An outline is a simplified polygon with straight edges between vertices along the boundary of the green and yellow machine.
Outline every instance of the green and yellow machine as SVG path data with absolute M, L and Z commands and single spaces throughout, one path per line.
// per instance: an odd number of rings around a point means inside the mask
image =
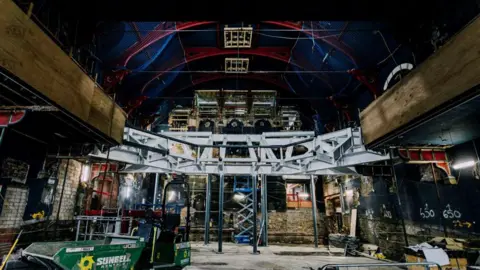
M 166 185 L 164 190 L 161 216 L 155 216 L 152 210 L 147 211 L 145 221 L 138 226 L 138 231 L 137 235 L 149 240 L 146 240 L 147 244 L 138 263 L 139 269 L 181 269 L 190 264 L 191 249 L 189 241 L 190 221 L 190 205 L 189 186 L 183 176 L 173 180 Z M 186 206 L 187 210 L 185 226 L 180 229 L 181 219 L 181 214 L 174 211 L 168 211 L 167 202 L 172 196 L 173 198 L 169 203 L 170 207 L 176 208 L 175 204 L 182 204 Z
M 189 209 L 190 203 L 188 182 L 182 177 L 173 180 L 166 185 L 164 192 L 161 216 L 155 215 L 152 209 L 146 211 L 145 218 L 139 225 L 135 235 L 131 236 L 115 235 L 109 235 L 103 240 L 78 241 L 74 242 L 45 242 L 33 243 L 23 251 L 21 259 L 8 261 L 4 270 L 40 269 L 91 270 L 99 269 L 108 270 L 180 269 L 190 264 L 191 249 L 189 241 L 190 219 L 190 213 Z M 168 189 L 175 186 L 181 188 L 176 190 L 179 198 L 183 198 L 184 204 L 187 208 L 187 215 L 184 228 L 180 228 L 181 218 L 179 213 L 170 213 L 167 209 L 166 205 Z

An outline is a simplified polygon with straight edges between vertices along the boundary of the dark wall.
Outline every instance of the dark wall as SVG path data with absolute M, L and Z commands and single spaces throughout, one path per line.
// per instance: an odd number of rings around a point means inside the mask
M 444 223 L 448 231 L 455 230 L 467 232 L 480 232 L 480 226 L 474 226 L 470 229 L 455 227 L 453 221 L 470 222 L 480 224 L 480 200 L 480 179 L 474 178 L 473 168 L 468 168 L 453 171 L 458 183 L 457 185 L 447 184 L 439 180 L 436 187 L 431 174 L 422 175 L 420 166 L 431 166 L 430 164 L 426 165 L 400 164 L 395 169 L 398 181 L 398 187 L 404 219 L 420 225 L 443 227 Z M 369 194 L 365 196 L 359 195 L 358 215 L 371 215 L 373 219 L 377 218 L 398 221 L 399 215 L 398 199 L 395 193 L 395 188 L 390 177 L 374 177 Z M 450 160 L 453 165 L 456 161 L 477 160 L 472 141 L 452 148 L 448 152 Z M 364 179 L 358 179 L 347 182 L 346 189 L 361 188 L 368 186 Z M 384 212 L 389 211 L 391 215 Z

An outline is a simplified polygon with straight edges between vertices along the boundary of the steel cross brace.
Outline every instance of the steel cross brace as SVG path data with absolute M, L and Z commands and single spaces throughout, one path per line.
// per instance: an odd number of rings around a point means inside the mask
M 314 175 L 345 174 L 358 174 L 352 166 L 386 160 L 390 159 L 390 154 L 376 152 L 366 149 L 362 142 L 361 128 L 349 128 L 318 136 L 309 131 L 279 132 L 269 132 L 261 134 L 213 134 L 209 132 L 163 132 L 158 134 L 125 127 L 123 145 L 111 148 L 109 159 L 135 165 L 126 168 L 125 172 L 131 171 L 154 172 L 173 172 L 189 174 L 209 174 L 242 175 L 262 174 L 270 175 L 305 174 Z M 247 156 L 241 157 L 232 157 L 227 155 L 227 149 L 248 148 Z M 97 149 L 91 156 L 102 158 L 106 158 L 106 153 Z M 294 156 L 295 147 L 307 150 Z M 215 149 L 218 155 L 214 155 Z

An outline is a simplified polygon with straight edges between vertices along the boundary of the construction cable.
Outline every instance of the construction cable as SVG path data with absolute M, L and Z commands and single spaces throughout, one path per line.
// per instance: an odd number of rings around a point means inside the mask
M 313 74 L 318 73 L 331 73 L 338 74 L 349 73 L 349 71 L 347 70 L 305 70 L 293 71 L 271 70 L 253 70 L 241 74 L 271 74 L 292 73 L 290 74 L 297 73 Z M 138 71 L 134 73 L 153 73 L 157 74 L 160 73 L 164 74 L 169 73 L 201 73 L 210 74 L 221 73 L 225 73 L 225 70 L 195 70 L 191 71 L 173 70 L 164 70 L 166 71 L 158 70 L 147 70 L 143 71 Z
M 253 33 L 266 32 L 341 32 L 344 30 L 341 28 L 321 29 L 315 28 L 309 29 L 311 28 L 301 29 L 285 29 L 264 28 L 262 29 L 253 29 L 252 31 Z M 214 29 L 180 29 L 175 32 L 190 32 L 194 33 L 207 32 L 217 32 L 220 30 Z M 344 32 L 365 32 L 370 33 L 378 29 L 378 28 L 373 29 L 371 28 L 353 28 Z M 137 32 L 171 32 L 173 29 L 138 29 Z M 137 31 L 133 30 L 119 30 L 111 29 L 113 30 L 103 31 L 103 33 L 112 32 L 133 33 Z M 391 31 L 391 29 L 385 28 L 381 31 Z
M 395 65 L 399 65 L 398 64 L 394 56 L 393 55 L 393 54 L 388 45 L 381 31 L 380 30 L 376 30 L 378 31 L 375 31 L 375 33 L 378 33 L 381 37 L 388 51 L 392 57 L 393 61 L 394 61 Z

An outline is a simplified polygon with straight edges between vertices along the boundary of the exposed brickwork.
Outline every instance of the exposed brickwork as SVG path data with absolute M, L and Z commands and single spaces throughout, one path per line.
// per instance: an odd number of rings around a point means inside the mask
M 273 212 L 269 213 L 269 225 L 268 229 L 269 237 L 269 242 L 276 243 L 284 243 L 307 244 L 314 242 L 313 219 L 311 209 L 304 208 L 306 209 L 288 210 L 285 212 Z M 321 213 L 317 213 L 317 223 L 319 243 L 322 243 L 325 232 L 324 219 L 324 215 Z
M 82 163 L 71 159 L 69 164 L 64 192 L 60 208 L 59 220 L 69 220 L 73 218 L 74 212 L 75 203 L 77 192 L 78 186 L 80 182 L 81 175 Z M 52 215 L 52 219 L 55 219 L 58 210 L 65 173 L 65 169 L 67 164 L 67 160 L 62 160 L 58 170 L 58 182 L 53 209 Z
M 13 228 L 17 228 L 23 225 L 23 217 L 28 198 L 28 192 L 29 192 L 27 188 L 20 187 L 8 186 L 6 192 L 6 194 L 2 212 L 0 216 L 0 229 Z

